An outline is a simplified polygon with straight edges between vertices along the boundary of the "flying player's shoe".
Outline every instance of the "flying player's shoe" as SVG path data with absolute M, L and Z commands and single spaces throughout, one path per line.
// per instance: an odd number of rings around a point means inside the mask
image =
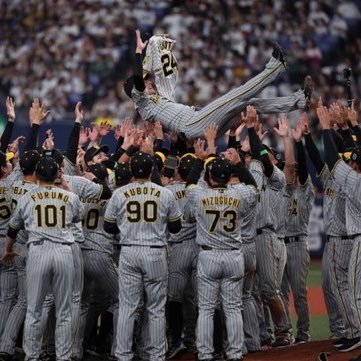
M 311 104 L 311 100 L 314 87 L 314 84 L 311 76 L 309 75 L 307 75 L 304 79 L 303 90 L 305 97 L 306 101 L 305 110 L 309 110 Z
M 272 46 L 273 46 L 272 56 L 280 61 L 283 65 L 286 71 L 288 70 L 288 65 L 284 51 L 280 45 L 276 42 L 273 42 Z

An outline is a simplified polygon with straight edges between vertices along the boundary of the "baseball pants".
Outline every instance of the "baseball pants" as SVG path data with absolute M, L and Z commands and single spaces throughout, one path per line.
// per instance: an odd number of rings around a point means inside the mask
M 262 233 L 257 235 L 256 240 L 257 275 L 258 279 L 257 285 L 261 288 L 255 291 L 260 293 L 261 300 L 266 303 L 269 308 L 274 326 L 276 339 L 278 337 L 289 337 L 289 332 L 287 314 L 281 294 L 280 290 L 286 259 L 286 252 L 285 245 L 283 240 L 279 240 L 274 232 L 263 229 Z M 258 309 L 260 310 L 264 307 L 258 304 Z M 254 299 L 259 300 L 259 298 L 256 294 Z M 261 329 L 261 335 L 265 333 Z M 261 341 L 265 341 L 263 338 Z
M 322 287 L 327 311 L 329 320 L 329 326 L 331 333 L 337 337 L 345 337 L 345 331 L 344 322 L 340 308 L 339 308 L 336 295 L 335 290 L 332 285 L 332 270 L 331 266 L 332 262 L 332 249 L 329 245 L 329 242 L 326 242 L 325 245 L 322 258 L 321 270 L 322 282 Z
M 0 339 L 1 339 L 0 348 L 0 352 L 4 352 L 14 356 L 15 352 L 16 341 L 25 319 L 27 303 L 26 302 L 26 262 L 28 251 L 26 245 L 18 242 L 15 246 L 15 251 L 19 256 L 15 257 L 14 265 L 17 273 L 17 284 L 18 288 L 17 299 L 8 317 L 5 327 L 5 331 Z
M 133 357 L 132 345 L 133 341 L 134 324 L 136 317 L 136 310 L 143 296 L 143 289 L 145 293 L 145 304 L 148 320 L 149 344 L 146 348 L 151 361 L 160 361 L 165 360 L 166 347 L 165 308 L 167 293 L 168 269 L 166 248 L 155 248 L 144 246 L 123 246 L 120 254 L 119 265 L 119 307 L 117 337 L 117 343 L 115 355 L 119 361 L 131 361 Z
M 39 359 L 41 347 L 41 329 L 40 325 L 43 303 L 47 294 L 52 293 L 54 298 L 56 313 L 55 342 L 57 360 L 69 360 L 71 356 L 72 337 L 71 328 L 71 301 L 72 279 L 74 275 L 73 258 L 71 246 L 63 244 L 47 241 L 42 241 L 38 244 L 30 243 L 29 252 L 26 270 L 27 300 L 27 309 L 24 332 L 24 350 L 26 354 L 25 361 L 36 361 Z
M 201 250 L 198 257 L 197 273 L 198 297 L 198 302 L 199 312 L 197 324 L 197 338 L 198 360 L 211 359 L 214 351 L 213 345 L 214 323 L 213 319 L 216 306 L 220 296 L 222 307 L 224 313 L 227 332 L 227 342 L 226 353 L 228 359 L 240 359 L 242 356 L 243 334 L 242 308 L 242 287 L 244 272 L 244 259 L 241 250 Z
M 254 321 L 257 319 L 257 308 L 255 300 L 252 293 L 255 279 L 256 267 L 256 246 L 254 242 L 252 243 L 242 243 L 242 252 L 244 255 L 245 273 L 243 281 L 243 292 L 242 296 L 243 312 L 243 325 L 245 341 L 245 344 L 247 351 L 256 351 L 260 349 L 260 338 L 259 323 Z
M 284 302 L 288 317 L 289 324 L 288 326 L 290 330 L 292 327 L 289 312 L 289 301 L 290 292 L 291 290 L 294 298 L 294 304 L 298 319 L 297 322 L 297 339 L 304 341 L 309 341 L 310 337 L 309 332 L 310 325 L 309 310 L 307 298 L 307 280 L 310 258 L 307 246 L 307 238 L 301 236 L 297 238 L 293 237 L 287 237 L 286 250 L 287 248 L 287 260 L 281 288 Z

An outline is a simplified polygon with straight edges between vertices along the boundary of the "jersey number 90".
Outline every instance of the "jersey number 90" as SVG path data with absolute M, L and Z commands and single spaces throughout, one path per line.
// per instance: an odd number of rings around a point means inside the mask
M 132 223 L 137 223 L 141 221 L 152 223 L 157 220 L 158 204 L 154 201 L 149 200 L 142 203 L 136 201 L 132 201 L 128 202 L 126 207 L 127 215 L 127 220 Z

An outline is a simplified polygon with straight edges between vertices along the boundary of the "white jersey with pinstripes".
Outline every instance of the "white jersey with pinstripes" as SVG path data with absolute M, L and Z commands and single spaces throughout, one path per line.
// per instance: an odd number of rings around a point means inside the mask
M 113 245 L 115 241 L 115 236 L 104 231 L 103 225 L 104 221 L 104 214 L 107 206 L 108 200 L 97 200 L 80 198 L 84 206 L 84 217 L 82 221 L 84 238 L 84 242 L 81 246 L 82 249 L 89 249 L 98 251 L 110 254 L 112 254 L 113 250 Z
M 23 196 L 29 191 L 35 187 L 37 187 L 37 184 L 30 182 L 22 180 L 18 180 L 13 183 L 10 189 L 11 202 L 13 211 L 14 212 L 17 206 L 17 205 Z M 23 244 L 27 243 L 28 237 L 28 232 L 23 229 L 18 232 L 17 237 L 17 242 Z
M 343 236 L 347 235 L 346 224 L 346 198 L 345 189 L 340 186 L 336 181 L 335 177 L 330 172 L 326 164 L 318 176 L 323 184 L 324 190 L 323 206 L 324 228 L 326 235 L 337 236 Z
M 143 70 L 145 74 L 150 74 L 154 75 L 157 91 L 159 95 L 172 101 L 175 101 L 175 89 L 178 77 L 178 68 L 176 59 L 173 50 L 174 41 L 161 36 L 152 36 L 149 40 L 145 57 L 143 61 Z
M 174 196 L 171 191 L 150 181 L 142 182 L 138 181 L 129 184 L 116 190 L 109 201 L 104 218 L 108 222 L 116 223 L 120 231 L 120 237 L 122 244 L 127 244 L 143 246 L 162 246 L 166 245 L 167 223 L 181 219 L 182 215 Z
M 346 195 L 346 204 L 345 208 L 346 218 L 346 225 L 347 235 L 353 236 L 361 234 L 361 221 L 360 223 L 361 215 L 361 175 L 354 170 L 341 159 L 335 166 L 333 171 L 335 179 L 335 181 L 340 188 L 343 189 Z
M 11 197 L 10 192 L 11 184 L 7 181 L 6 177 L 5 179 L 0 180 L 0 234 L 4 236 L 5 236 L 8 228 L 8 224 L 11 217 L 12 212 L 11 203 Z
M 285 227 L 285 236 L 307 236 L 307 232 L 310 214 L 314 201 L 314 195 L 313 186 L 310 177 L 308 177 L 304 185 L 299 184 L 295 185 L 286 185 L 286 191 L 289 195 L 289 200 L 287 209 L 287 213 Z
M 28 244 L 37 241 L 46 240 L 61 243 L 74 243 L 74 238 L 71 226 L 74 222 L 79 222 L 82 216 L 82 206 L 78 196 L 71 192 L 66 191 L 54 186 L 36 186 L 25 194 L 19 201 L 10 222 L 11 227 L 17 229 L 25 228 L 29 233 Z
M 189 213 L 186 214 L 189 218 L 197 221 L 197 233 L 196 240 L 199 245 L 203 245 L 218 249 L 225 249 L 240 248 L 242 241 L 241 232 L 242 220 L 255 205 L 257 200 L 256 197 L 257 192 L 255 188 L 251 186 L 244 187 L 244 188 L 229 186 L 225 188 L 205 188 L 194 185 L 187 188 L 186 192 L 188 201 Z
M 191 240 L 195 240 L 196 236 L 196 223 L 190 223 L 183 219 L 182 222 L 182 228 L 180 232 L 176 234 L 170 234 L 168 241 L 177 243 L 178 242 L 188 241 Z M 187 203 L 186 192 L 186 182 L 174 182 L 165 187 L 172 192 L 178 204 L 180 209 L 183 214 L 185 213 L 185 207 Z
M 250 166 L 250 170 L 257 184 L 258 192 L 258 198 L 256 214 L 256 229 L 262 229 L 267 228 L 275 230 L 278 225 L 279 220 L 282 216 L 282 211 L 285 209 L 280 209 L 279 198 L 281 198 L 286 186 L 286 180 L 283 172 L 274 165 L 274 170 L 270 178 L 268 178 L 264 175 L 262 163 L 256 160 L 252 160 Z

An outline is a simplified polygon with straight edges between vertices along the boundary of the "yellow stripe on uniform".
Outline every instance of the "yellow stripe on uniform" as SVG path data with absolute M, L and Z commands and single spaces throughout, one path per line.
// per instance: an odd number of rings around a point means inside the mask
M 283 65 L 281 62 L 277 67 L 276 67 L 268 74 L 262 78 L 251 87 L 247 89 L 242 93 L 235 96 L 227 100 L 222 104 L 215 108 L 210 111 L 201 118 L 198 120 L 191 123 L 186 124 L 185 126 L 187 127 L 195 124 L 199 122 L 214 112 L 228 103 L 232 101 L 237 98 L 246 94 L 257 86 L 263 81 L 274 73 L 277 69 Z

